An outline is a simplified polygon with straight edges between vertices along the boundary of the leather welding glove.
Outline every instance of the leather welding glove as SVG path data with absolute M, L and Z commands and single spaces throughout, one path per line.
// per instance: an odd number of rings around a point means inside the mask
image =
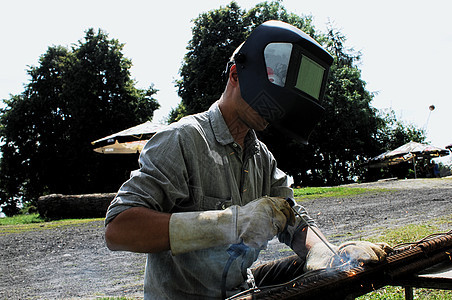
M 334 255 L 332 251 L 322 242 L 319 242 L 314 245 L 311 248 L 308 252 L 306 256 L 306 262 L 304 268 L 305 271 L 312 271 L 326 268 L 330 266 L 330 263 Z M 329 247 L 337 253 L 339 247 L 329 243 Z
M 334 268 L 347 263 L 354 267 L 365 264 L 384 261 L 388 253 L 392 252 L 392 248 L 386 243 L 373 243 L 365 241 L 350 241 L 342 244 L 338 247 L 330 244 L 331 247 L 339 256 L 334 255 L 328 247 L 322 243 L 318 243 L 313 246 L 308 253 L 306 259 L 305 270 L 308 271 L 329 268 Z
M 284 230 L 287 224 L 294 224 L 295 218 L 292 209 L 283 198 L 269 197 L 264 197 L 255 200 L 241 207 L 236 205 L 223 210 L 175 213 L 171 215 L 169 226 L 170 247 L 173 255 L 179 254 L 212 247 L 222 245 L 234 244 L 242 242 L 246 245 L 255 248 L 262 249 L 266 247 L 268 241 L 280 232 Z
M 355 266 L 371 263 L 375 263 L 379 262 L 384 261 L 388 253 L 394 250 L 386 243 L 373 243 L 366 241 L 350 241 L 344 243 L 339 246 L 338 253 L 342 260 L 337 257 L 333 257 L 333 259 L 331 262 L 330 267 L 334 267 L 343 264 L 345 261 Z

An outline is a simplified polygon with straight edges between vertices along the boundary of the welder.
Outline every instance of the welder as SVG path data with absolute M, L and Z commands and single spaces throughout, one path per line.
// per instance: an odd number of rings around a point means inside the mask
M 384 246 L 363 242 L 353 242 L 336 247 L 328 243 L 304 208 L 298 204 L 291 207 L 286 199 L 294 197 L 286 175 L 279 169 L 273 156 L 264 144 L 256 138 L 255 131 L 262 131 L 270 124 L 285 134 L 302 143 L 307 143 L 310 133 L 324 112 L 320 102 L 324 94 L 329 69 L 333 59 L 318 43 L 299 29 L 280 21 L 268 21 L 257 27 L 248 38 L 233 54 L 224 72 L 227 82 L 223 95 L 205 112 L 186 117 L 155 134 L 144 147 L 139 159 L 140 166 L 121 187 L 107 211 L 105 237 L 110 250 L 118 250 L 148 253 L 145 274 L 144 299 L 217 299 L 230 296 L 254 284 L 262 285 L 286 279 L 308 270 L 328 267 L 338 262 L 334 257 L 346 252 L 350 259 L 366 263 L 385 259 Z M 259 254 L 275 236 L 292 248 L 297 255 L 249 270 Z

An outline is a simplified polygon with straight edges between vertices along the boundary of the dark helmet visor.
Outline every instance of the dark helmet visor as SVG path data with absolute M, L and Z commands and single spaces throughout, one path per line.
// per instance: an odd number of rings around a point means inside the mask
M 256 28 L 234 56 L 239 78 L 242 97 L 251 107 L 270 123 L 285 133 L 306 144 L 315 125 L 320 119 L 324 111 L 323 107 L 319 103 L 324 95 L 329 68 L 333 60 L 332 56 L 321 47 L 317 42 L 300 30 L 286 23 L 275 21 L 268 21 Z
M 325 72 L 325 68 L 310 58 L 300 53 L 294 53 L 292 56 L 292 52 L 299 52 L 296 46 L 290 43 L 269 43 L 264 50 L 264 56 L 268 78 L 271 83 L 278 85 L 282 87 L 286 87 L 286 83 L 292 83 L 294 87 L 318 100 L 319 100 L 321 90 Z M 290 66 L 294 65 L 294 72 L 288 72 Z

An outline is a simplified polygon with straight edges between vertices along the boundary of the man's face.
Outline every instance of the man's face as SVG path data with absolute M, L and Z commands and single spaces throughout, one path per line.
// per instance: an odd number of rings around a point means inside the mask
M 238 116 L 241 121 L 250 128 L 255 130 L 258 131 L 262 131 L 267 127 L 269 123 L 262 117 L 252 108 L 248 105 L 248 104 L 244 99 L 240 97 L 237 110 Z
M 236 69 L 236 65 L 232 65 L 230 71 L 231 79 L 231 83 L 234 88 L 233 97 L 233 102 L 234 109 L 237 113 L 238 121 L 246 125 L 247 127 L 257 131 L 263 131 L 267 127 L 269 123 L 262 117 L 241 97 L 237 71 Z

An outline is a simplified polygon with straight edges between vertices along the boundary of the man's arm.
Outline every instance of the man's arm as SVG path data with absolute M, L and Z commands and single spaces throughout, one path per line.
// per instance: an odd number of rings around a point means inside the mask
M 352 241 L 344 243 L 339 246 L 334 245 L 329 243 L 321 232 L 316 228 L 310 228 L 307 226 L 294 234 L 292 248 L 296 254 L 302 258 L 306 259 L 305 270 L 308 271 L 334 267 L 347 263 L 354 265 L 380 262 L 384 260 L 386 256 L 392 249 L 385 243 L 378 243 L 374 244 L 366 241 Z M 320 235 L 324 241 L 319 238 L 316 233 Z
M 293 223 L 295 218 L 291 208 L 283 198 L 262 197 L 249 203 L 243 207 L 233 206 L 223 210 L 185 212 L 170 214 L 162 213 L 143 207 L 135 207 L 123 211 L 107 224 L 105 232 L 105 237 L 108 248 L 114 250 L 129 251 L 147 253 L 153 253 L 167 250 L 171 250 L 173 255 L 199 250 L 221 245 L 233 244 L 241 242 L 251 247 L 261 248 L 280 231 L 285 227 L 287 222 Z
M 310 249 L 317 243 L 323 243 L 319 237 L 314 233 L 312 229 L 306 226 L 304 228 L 296 232 L 293 237 L 292 246 L 293 251 L 301 258 L 305 258 Z M 318 228 L 313 229 L 318 231 L 316 232 L 323 237 L 326 242 L 325 237 Z
M 105 231 L 105 237 L 107 246 L 110 250 L 119 251 L 128 251 L 144 253 L 153 253 L 168 250 L 170 249 L 169 236 L 169 222 L 171 214 L 158 212 L 144 207 L 135 207 L 126 210 L 117 215 L 112 221 L 107 224 Z

